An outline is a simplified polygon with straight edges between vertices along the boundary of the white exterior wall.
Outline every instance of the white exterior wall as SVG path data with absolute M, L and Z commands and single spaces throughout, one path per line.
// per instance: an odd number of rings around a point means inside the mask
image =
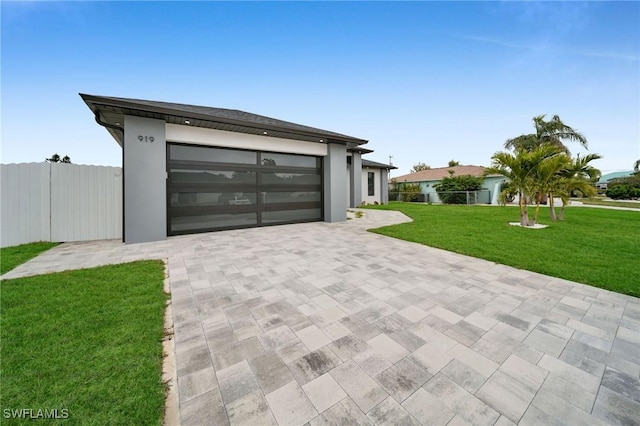
M 247 134 L 195 127 L 191 127 L 186 125 L 166 124 L 166 142 L 174 142 L 232 148 L 246 149 L 319 156 L 326 156 L 328 153 L 327 145 L 323 143 L 318 143 Z
M 4 247 L 39 241 L 50 241 L 59 242 L 122 238 L 122 169 L 118 167 L 88 166 L 70 164 L 24 163 L 0 165 L 0 246 Z
M 372 205 L 375 202 L 381 203 L 381 178 L 380 169 L 366 168 L 362 168 L 362 201 Z M 368 192 L 368 173 L 373 171 L 374 175 L 374 195 L 369 197 Z

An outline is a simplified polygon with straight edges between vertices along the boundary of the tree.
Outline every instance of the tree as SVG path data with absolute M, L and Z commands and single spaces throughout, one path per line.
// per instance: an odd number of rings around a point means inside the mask
M 455 176 L 451 173 L 450 176 L 444 177 L 439 184 L 435 186 L 436 191 L 441 201 L 447 204 L 467 204 L 467 191 L 476 191 L 482 189 L 482 186 L 484 178 L 470 175 L 465 175 Z
M 634 172 L 640 172 L 640 159 L 638 159 L 634 164 Z
M 428 165 L 424 163 L 420 162 L 416 163 L 411 170 L 411 173 L 413 173 L 425 170 L 431 169 L 432 168 Z
M 423 201 L 419 199 L 422 192 L 421 187 L 419 183 L 414 183 L 404 182 L 400 184 L 400 201 L 408 202 Z
M 611 179 L 608 183 L 608 187 L 606 193 L 607 196 L 614 199 L 627 199 L 640 198 L 640 172 L 635 172 L 629 176 L 620 178 Z
M 509 152 L 497 152 L 491 157 L 492 162 L 491 167 L 485 169 L 485 175 L 490 174 L 499 174 L 506 177 L 510 180 L 510 188 L 517 192 L 519 201 L 520 219 L 521 226 L 531 226 L 535 224 L 529 220 L 528 207 L 530 198 L 534 196 L 539 186 L 536 181 L 538 171 L 538 167 L 542 161 L 557 154 L 559 149 L 544 143 L 543 145 L 529 149 L 520 147 L 515 149 L 513 153 Z M 501 198 L 504 198 L 506 194 L 501 194 Z
M 562 150 L 558 147 L 550 145 L 544 145 L 550 148 L 550 155 L 542 159 L 537 166 L 534 172 L 534 182 L 536 207 L 533 219 L 533 223 L 537 223 L 540 206 L 544 194 L 548 194 L 550 206 L 550 209 L 553 209 L 553 194 L 560 191 L 558 184 L 563 172 L 569 168 L 572 163 L 571 158 Z
M 543 120 L 547 115 L 541 115 L 533 117 L 535 133 L 523 135 L 510 139 L 505 142 L 504 148 L 530 151 L 544 144 L 548 144 L 559 148 L 568 154 L 571 154 L 564 142 L 577 142 L 586 149 L 588 144 L 586 137 L 576 130 L 562 122 L 559 116 L 555 115 L 548 121 Z
M 573 191 L 579 191 L 586 196 L 595 196 L 597 193 L 594 184 L 601 177 L 601 171 L 589 164 L 592 161 L 602 158 L 599 154 L 587 154 L 582 157 L 578 156 L 569 163 L 569 167 L 561 171 L 553 192 L 549 192 L 550 208 L 550 218 L 553 220 L 563 220 L 566 207 Z M 560 215 L 556 217 L 554 202 L 554 195 L 558 194 L 561 199 L 562 205 Z
M 57 153 L 55 153 L 50 157 L 52 158 L 45 158 L 45 161 L 51 163 L 66 163 L 70 164 L 72 162 L 71 161 L 70 157 L 65 155 L 65 156 L 61 158 Z
M 454 160 L 450 160 L 448 163 L 448 167 L 452 167 L 460 165 L 460 163 L 459 162 Z

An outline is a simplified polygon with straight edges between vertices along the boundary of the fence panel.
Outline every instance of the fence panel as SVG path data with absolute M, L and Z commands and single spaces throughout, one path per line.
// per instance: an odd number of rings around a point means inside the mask
M 51 241 L 77 241 L 122 238 L 122 170 L 117 167 L 75 165 L 61 164 L 52 164 L 51 217 Z
M 49 188 L 49 169 L 45 163 L 24 163 L 0 165 L 0 246 L 4 247 L 34 241 L 48 241 L 50 237 L 49 206 L 50 193 Z
M 0 246 L 4 247 L 36 241 L 52 241 L 59 242 L 122 238 L 122 170 L 118 167 L 76 165 L 71 164 L 28 163 L 1 165 L 1 213 Z

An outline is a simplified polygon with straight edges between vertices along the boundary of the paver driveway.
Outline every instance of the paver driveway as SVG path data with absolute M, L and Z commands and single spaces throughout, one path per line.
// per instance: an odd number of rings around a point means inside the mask
M 639 299 L 365 232 L 366 228 L 408 220 L 398 212 L 366 211 L 366 217 L 339 224 L 314 223 L 222 232 L 171 238 L 163 242 L 125 246 L 115 241 L 65 244 L 8 273 L 5 277 L 153 257 L 168 258 L 173 312 L 181 424 L 313 425 L 334 424 L 460 425 L 467 424 L 637 424 L 640 419 L 640 308 Z

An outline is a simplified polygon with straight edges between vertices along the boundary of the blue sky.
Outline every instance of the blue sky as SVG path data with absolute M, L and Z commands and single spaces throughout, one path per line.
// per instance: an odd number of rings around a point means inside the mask
M 120 147 L 94 119 L 78 93 L 157 100 L 238 109 L 368 139 L 371 160 L 388 162 L 390 154 L 401 175 L 419 161 L 440 168 L 453 158 L 463 164 L 489 165 L 491 155 L 501 149 L 505 140 L 533 130 L 531 117 L 541 114 L 556 115 L 588 137 L 590 150 L 605 157 L 593 164 L 605 171 L 629 169 L 640 156 L 640 2 L 298 2 L 246 3 L 192 2 L 2 2 L 1 34 L 2 163 L 40 161 L 56 152 L 82 164 L 121 165 Z M 574 146 L 573 153 L 584 151 Z

